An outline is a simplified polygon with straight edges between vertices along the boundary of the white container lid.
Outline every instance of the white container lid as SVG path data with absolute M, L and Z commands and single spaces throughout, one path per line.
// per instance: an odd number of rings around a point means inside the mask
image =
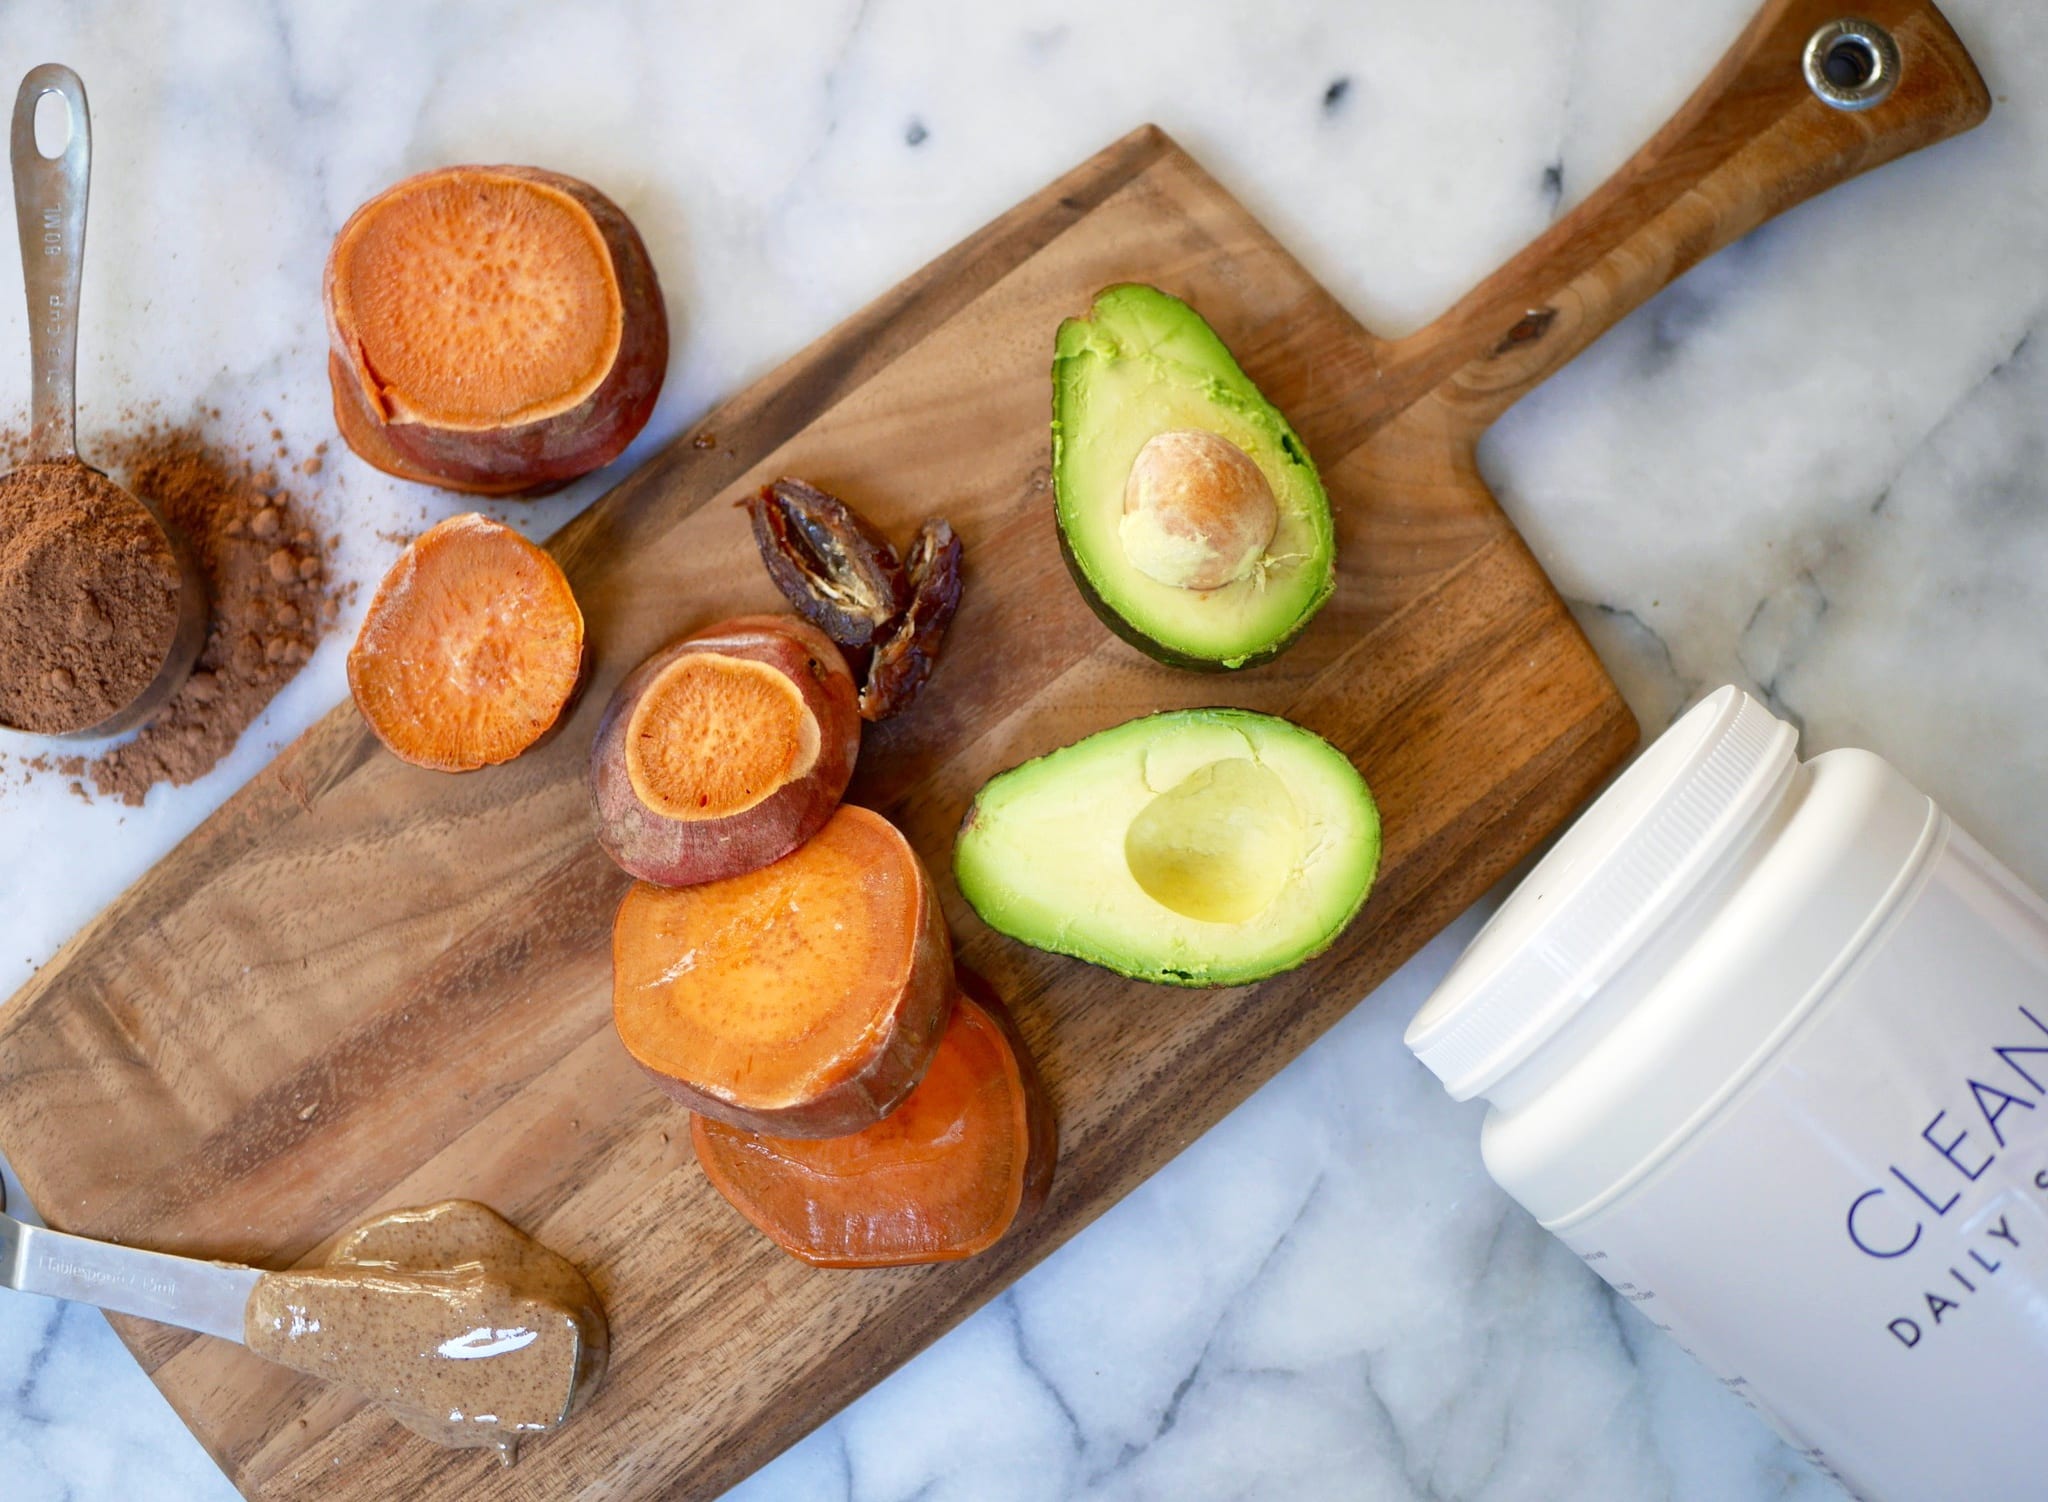
M 1665 733 L 1573 824 L 1482 929 L 1405 1032 L 1405 1042 L 1458 1100 L 1484 1093 L 1556 1035 L 1676 910 L 1695 886 L 1776 803 L 1797 767 L 1795 729 L 1731 685 L 1695 706 Z

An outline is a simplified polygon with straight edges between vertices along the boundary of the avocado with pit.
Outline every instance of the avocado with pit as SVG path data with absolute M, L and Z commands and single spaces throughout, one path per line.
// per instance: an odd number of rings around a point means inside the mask
M 1297 637 L 1334 589 L 1335 543 L 1329 500 L 1303 442 L 1200 315 L 1181 299 L 1142 284 L 1119 284 L 1097 294 L 1089 317 L 1066 319 L 1059 328 L 1053 365 L 1053 474 L 1062 553 L 1084 597 L 1112 630 L 1147 654 L 1172 665 L 1207 670 L 1237 669 L 1271 659 Z
M 959 891 L 990 927 L 1035 947 L 1080 958 L 1134 978 L 1185 986 L 1225 986 L 1252 981 L 1292 968 L 1326 949 L 1356 916 L 1370 889 L 1381 852 L 1376 803 L 1351 761 L 1321 737 L 1284 719 L 1238 709 L 1214 708 L 1157 713 L 1108 729 L 993 777 L 977 794 L 963 822 L 954 854 Z

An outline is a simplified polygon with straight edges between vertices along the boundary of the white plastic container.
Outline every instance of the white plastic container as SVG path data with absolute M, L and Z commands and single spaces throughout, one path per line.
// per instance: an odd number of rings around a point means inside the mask
M 1865 1502 L 2048 1499 L 2048 908 L 1883 759 L 1849 749 L 1798 762 L 1793 729 L 1731 687 L 1687 713 L 1570 829 L 1482 930 L 1411 1025 L 1406 1041 L 1457 1098 L 1487 1098 L 1482 1150 L 1492 1176 L 1619 1290 Z

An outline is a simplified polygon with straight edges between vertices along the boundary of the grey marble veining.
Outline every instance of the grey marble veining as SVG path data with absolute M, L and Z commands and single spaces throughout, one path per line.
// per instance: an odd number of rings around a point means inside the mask
M 1373 328 L 1415 329 L 1596 185 L 1670 112 L 1748 18 L 1747 0 L 1254 4 L 1225 0 L 667 4 L 123 4 L 0 0 L 0 79 L 56 57 L 85 74 L 98 130 L 81 370 L 86 443 L 127 405 L 219 406 L 230 435 L 283 430 L 301 453 L 328 433 L 317 281 L 326 242 L 351 207 L 401 174 L 448 159 L 533 161 L 597 181 L 640 223 L 668 294 L 676 339 L 668 387 L 636 458 L 950 243 L 1135 123 L 1165 124 Z M 1862 743 L 1889 754 L 2027 878 L 2048 886 L 2048 650 L 2048 329 L 2048 9 L 1959 0 L 1948 7 L 1999 99 L 1984 129 L 1835 191 L 1702 265 L 1509 414 L 1481 449 L 1486 472 L 1652 732 L 1721 681 L 1756 689 L 1807 729 L 1807 750 Z M 1478 919 L 1469 915 L 1255 1098 L 1021 1284 L 733 1494 L 744 1502 L 1264 1497 L 1513 1502 L 1815 1502 L 1838 1495 L 1490 1186 L 1478 1164 L 1476 1112 L 1451 1103 L 1399 1045 L 1400 1029 Z M 0 1295 L 0 1495 L 21 1500 L 225 1499 L 233 1493 L 95 1313 Z M 212 777 L 128 811 L 23 772 L 32 744 L 0 758 L 0 994 L 8 991 L 341 693 L 349 621 Z M 402 532 L 463 507 L 335 455 L 317 485 L 348 579 L 374 582 Z M 601 490 L 603 477 L 539 505 L 492 507 L 539 534 Z M 0 351 L 26 348 L 11 273 L 0 277 Z M 0 357 L 0 417 L 26 399 L 25 360 Z

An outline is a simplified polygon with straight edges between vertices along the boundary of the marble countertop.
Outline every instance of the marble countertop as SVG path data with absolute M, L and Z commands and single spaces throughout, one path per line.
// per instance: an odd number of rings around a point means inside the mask
M 327 241 L 351 207 L 399 175 L 446 160 L 531 161 L 593 179 L 628 208 L 653 250 L 678 336 L 667 388 L 638 456 L 976 226 L 1138 122 L 1164 124 L 1376 330 L 1415 329 L 1589 190 L 1661 122 L 1748 19 L 1750 0 L 1258 4 L 1217 0 L 684 4 L 282 6 L 226 0 L 203 9 L 74 0 L 6 10 L 0 78 L 54 57 L 80 69 L 92 95 L 97 143 L 80 380 L 85 444 L 138 401 L 175 417 L 217 406 L 230 436 L 281 430 L 300 453 L 329 435 L 317 279 Z M 2048 655 L 2048 217 L 2048 8 L 1955 0 L 1948 7 L 1999 101 L 1987 126 L 1801 207 L 1690 274 L 1507 416 L 1481 451 L 1487 474 L 1651 731 L 1724 680 L 1760 691 L 1819 748 L 1855 743 L 1885 752 L 2035 885 L 2048 886 Z M 1021 1284 L 732 1494 L 757 1499 L 1333 1498 L 1744 1502 L 1839 1495 L 1495 1189 L 1479 1166 L 1477 1108 L 1453 1105 L 1400 1045 L 1400 1030 L 1478 920 L 1470 914 L 1259 1094 Z M 0 1469 L 8 1499 L 227 1499 L 233 1492 L 94 1312 L 0 1293 Z M 57 777 L 21 778 L 22 743 L 0 763 L 0 995 L 4 995 L 341 694 L 349 619 L 216 773 L 133 808 L 79 801 Z M 348 578 L 373 583 L 405 531 L 464 507 L 335 455 L 317 485 Z M 543 504 L 494 508 L 542 535 L 609 483 L 601 476 Z M 26 350 L 12 271 L 0 275 L 0 351 Z M 0 358 L 0 415 L 26 404 L 26 359 Z

